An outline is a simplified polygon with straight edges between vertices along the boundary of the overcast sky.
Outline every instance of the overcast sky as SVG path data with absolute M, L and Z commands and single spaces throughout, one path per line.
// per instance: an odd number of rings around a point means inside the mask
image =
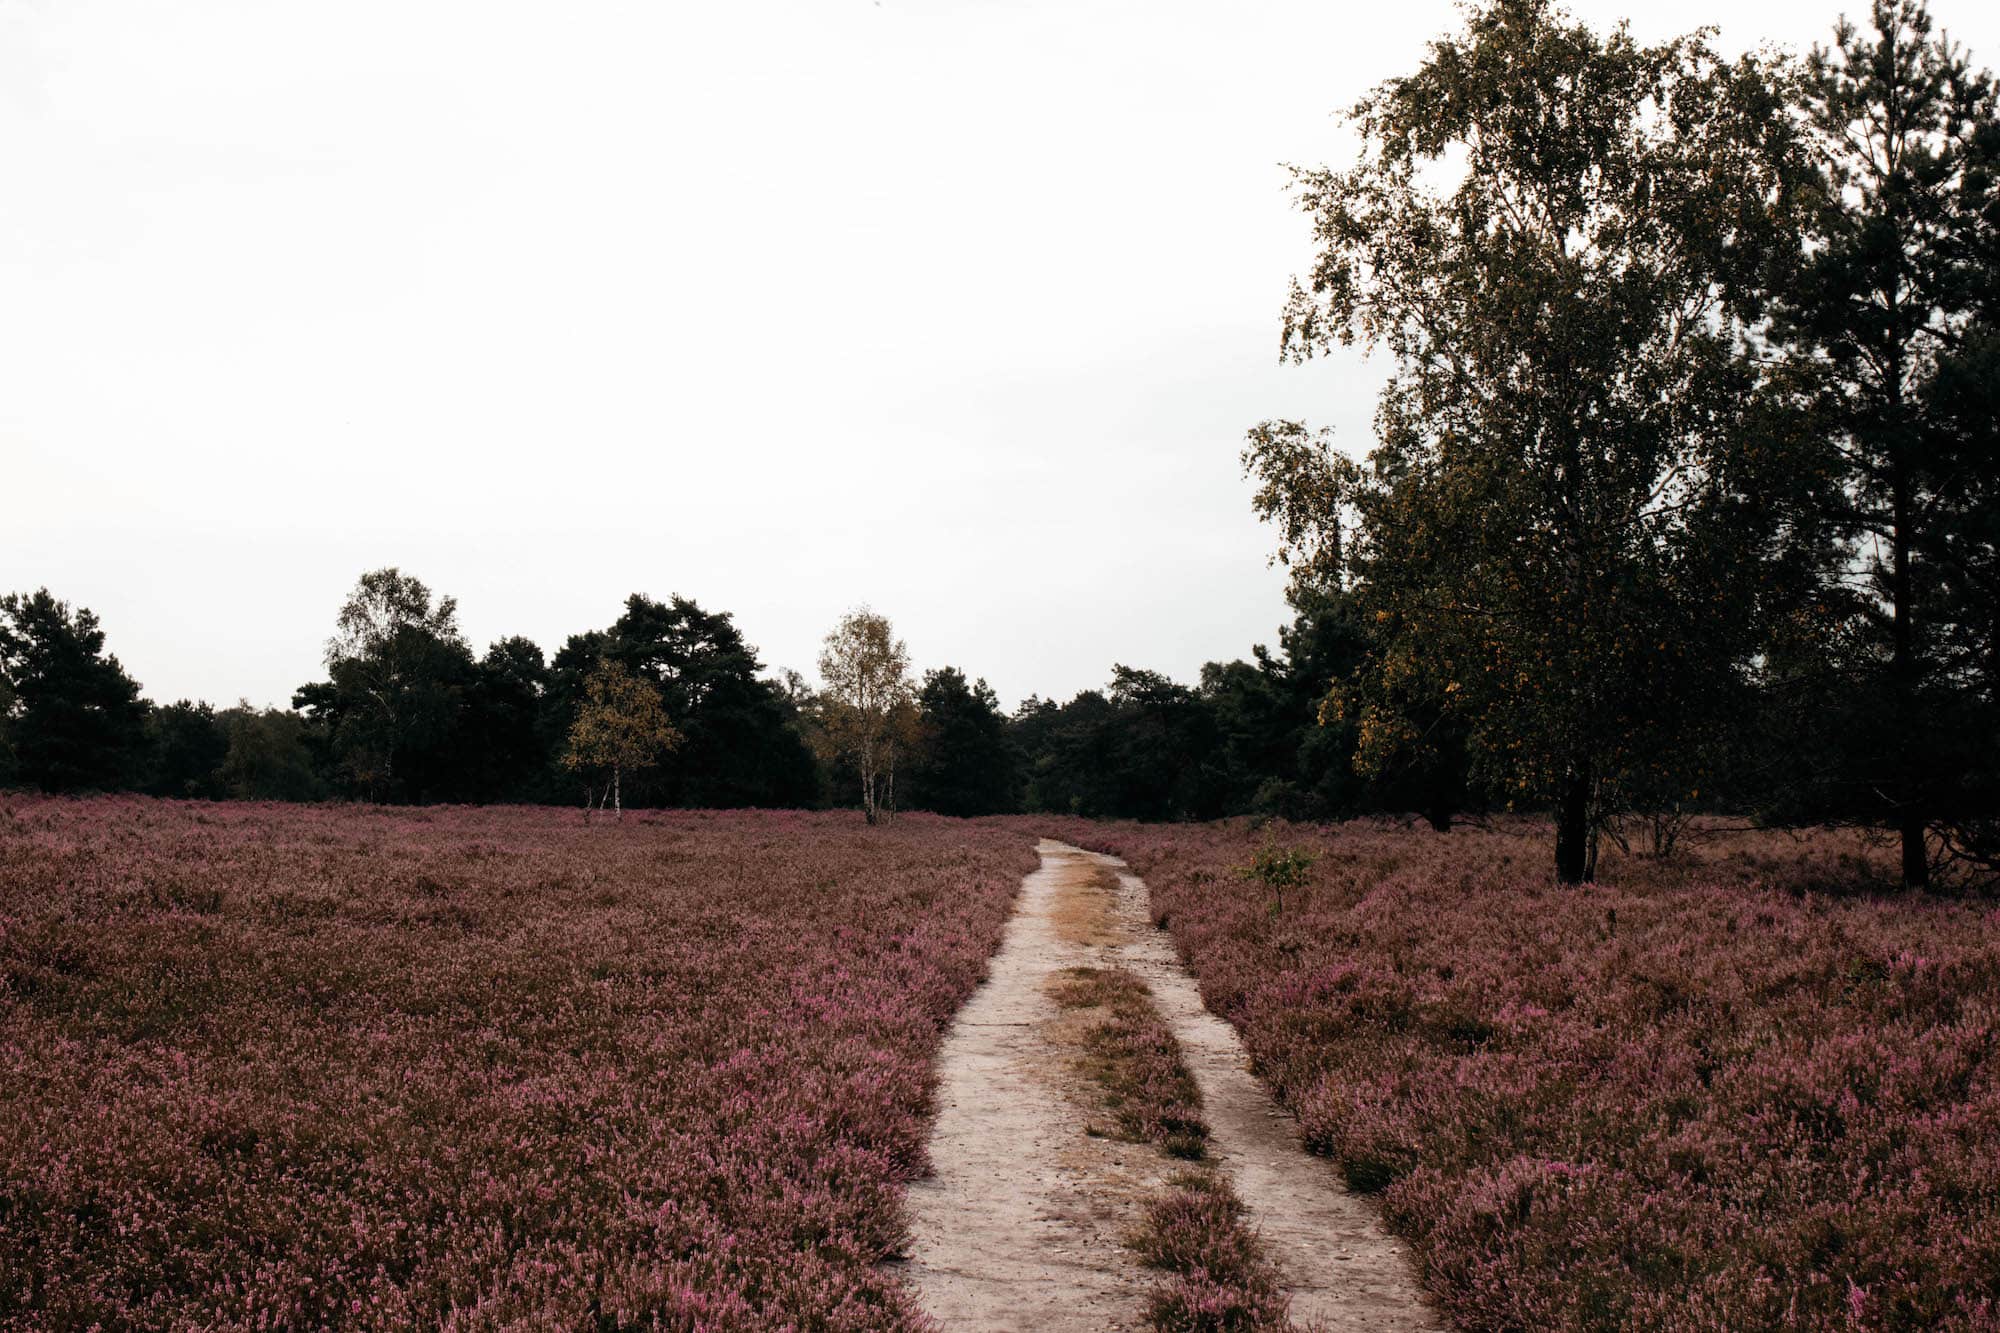
M 1420 60 L 1423 42 L 1458 22 L 1447 0 L 1316 4 L 853 0 L 519 4 L 496 0 L 0 0 L 0 592 L 45 586 L 100 613 L 115 651 L 152 697 L 281 704 L 314 676 L 339 603 L 362 570 L 393 563 L 456 597 L 474 646 L 518 632 L 554 651 L 568 634 L 610 623 L 628 592 L 679 593 L 735 616 L 768 665 L 811 671 L 819 639 L 846 607 L 865 601 L 894 618 L 920 666 L 954 664 L 991 681 L 1006 703 L 1102 684 L 1115 660 L 1191 678 L 1203 661 L 1244 655 L 1286 615 L 1237 460 L 1244 429 L 1266 416 L 1304 416 L 1364 452 L 1378 366 L 1354 358 L 1293 369 L 1276 361 L 1280 301 L 1310 252 L 1279 163 L 1345 159 L 1335 110 Z M 1786 1 L 1710 6 L 1726 47 L 1822 40 L 1838 6 Z M 1584 2 L 1575 12 L 1660 37 L 1704 16 L 1698 7 Z M 2000 26 L 1988 5 L 1938 0 L 1936 16 L 1992 65 Z

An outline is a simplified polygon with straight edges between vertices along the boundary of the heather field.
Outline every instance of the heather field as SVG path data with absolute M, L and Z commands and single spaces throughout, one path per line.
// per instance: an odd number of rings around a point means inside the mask
M 576 811 L 399 809 L 0 798 L 0 1328 L 740 1328 L 887 1329 L 919 1326 L 905 1293 L 873 1265 L 902 1243 L 902 1185 L 921 1168 L 932 1056 L 944 1026 L 979 979 L 1033 850 L 1018 833 L 913 816 L 870 830 L 854 814 L 651 813 L 585 827 Z
M 1305 1134 L 1413 1245 L 1423 1281 L 1459 1328 L 1489 1330 L 2000 1329 L 2000 912 L 1991 901 L 1880 893 L 1892 869 L 1850 835 L 1707 834 L 1676 860 L 1609 856 L 1599 885 L 1559 889 L 1547 871 L 1547 828 L 1516 820 L 1439 835 L 1382 821 L 1316 828 L 903 818 L 871 829 L 854 814 L 652 812 L 586 825 L 576 811 L 305 807 L 0 797 L 0 1328 L 441 1328 L 918 1329 L 928 1325 L 882 1261 L 905 1246 L 903 1187 L 922 1170 L 938 1043 L 985 969 L 1042 831 L 1124 856 L 1151 886 L 1152 910 Z M 1230 1269 L 1206 1238 L 1236 1244 L 1226 1191 L 1166 1198 L 1128 1261 Z M 1237 872 L 1264 846 L 1309 851 L 1312 867 L 1282 906 Z
M 1559 889 L 1549 873 L 1547 827 L 1523 823 L 1437 834 L 1371 821 L 1318 830 L 1299 827 L 1090 825 L 1073 822 L 1059 834 L 1126 857 L 1151 886 L 1153 909 L 1197 974 L 1209 1006 L 1240 1028 L 1262 1077 L 1300 1118 L 1311 1147 L 1336 1159 L 1353 1187 L 1381 1194 L 1390 1226 L 1413 1241 L 1425 1282 L 1461 1328 L 1503 1330 L 2000 1329 L 2000 914 L 1992 903 L 1872 893 L 1894 875 L 1847 834 L 1709 836 L 1678 861 L 1610 857 L 1599 885 Z M 1317 857 L 1304 890 L 1287 890 L 1284 912 L 1234 872 L 1266 843 L 1307 848 Z

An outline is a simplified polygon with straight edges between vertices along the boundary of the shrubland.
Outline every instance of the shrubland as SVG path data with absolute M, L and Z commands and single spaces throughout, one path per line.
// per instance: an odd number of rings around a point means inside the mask
M 902 1185 L 922 1168 L 933 1055 L 944 1027 L 980 977 L 1032 851 L 1019 835 L 914 816 L 871 831 L 853 814 L 682 813 L 586 824 L 580 812 L 287 806 L 0 797 L 0 1328 L 637 1327 L 888 1329 L 924 1326 L 882 1261 L 903 1244 Z
M 1208 1005 L 1240 1030 L 1261 1078 L 1299 1119 L 1309 1149 L 1333 1157 L 1353 1188 L 1380 1195 L 1388 1225 L 1412 1241 L 1423 1281 L 1462 1328 L 1993 1330 L 2000 1320 L 2000 915 L 1991 900 L 1881 893 L 1897 876 L 1893 856 L 1850 833 L 1743 834 L 1696 826 L 1684 855 L 1664 860 L 1607 854 L 1597 885 L 1560 887 L 1546 866 L 1546 823 L 1505 820 L 1442 835 L 1375 820 L 1325 827 L 1067 825 L 1056 835 L 1125 857 L 1150 885 L 1154 913 L 1196 973 Z M 1277 909 L 1268 890 L 1236 873 L 1271 845 L 1311 854 L 1312 866 Z

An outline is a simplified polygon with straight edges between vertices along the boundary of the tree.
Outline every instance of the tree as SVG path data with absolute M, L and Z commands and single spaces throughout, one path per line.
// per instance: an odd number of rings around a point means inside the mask
M 666 804 L 703 807 L 796 806 L 813 801 L 819 781 L 813 760 L 797 725 L 797 708 L 779 684 L 761 677 L 762 664 L 728 612 L 708 612 L 692 600 L 674 595 L 665 604 L 635 593 L 610 631 L 604 650 L 659 687 L 663 704 L 684 735 L 684 743 L 668 758 L 655 779 L 658 799 Z
M 666 717 L 656 690 L 617 661 L 602 659 L 587 679 L 583 704 L 569 730 L 563 765 L 573 771 L 610 770 L 607 791 L 617 815 L 622 818 L 622 778 L 625 771 L 644 769 L 656 764 L 661 754 L 677 746 L 681 738 Z M 586 787 L 586 810 L 591 806 L 590 788 Z
M 1024 758 L 1027 776 L 1023 796 L 1024 808 L 1081 815 L 1158 821 L 1215 818 L 1231 809 L 1231 790 L 1217 703 L 1206 688 L 1194 691 L 1152 671 L 1116 665 L 1109 692 L 1086 689 L 1062 705 L 1030 697 L 1010 722 L 1011 739 Z
M 1010 721 L 1010 736 L 1024 760 L 1024 810 L 1098 817 L 1122 816 L 1130 805 L 1118 758 L 1118 733 L 1126 718 L 1100 690 L 1083 690 L 1063 704 L 1030 696 Z
M 948 667 L 927 672 L 917 698 L 922 744 L 912 768 L 910 784 L 917 805 L 943 815 L 971 816 L 1006 812 L 1014 808 L 1014 754 L 1006 736 L 1006 719 L 992 690 L 983 679 L 970 683 L 961 671 Z
M 479 802 L 532 799 L 548 756 L 538 727 L 548 672 L 540 647 L 524 637 L 514 636 L 494 642 L 477 664 L 465 692 L 456 753 L 465 792 Z
M 32 594 L 0 596 L 0 698 L 7 702 L 0 723 L 15 779 L 54 792 L 120 789 L 140 781 L 147 751 L 146 705 L 116 657 L 104 653 L 105 635 L 92 611 L 54 599 L 45 587 Z
M 1836 783 L 1863 791 L 1874 818 L 1897 831 L 1904 884 L 1920 887 L 1930 876 L 1926 834 L 1935 828 L 1948 844 L 1983 802 L 1967 789 L 1996 743 L 1990 693 L 2000 636 L 1993 508 L 2000 495 L 2000 458 L 1994 438 L 1996 227 L 1995 148 L 2000 148 L 1993 81 L 1933 29 L 1923 0 L 1875 0 L 1868 32 L 1842 21 L 1832 48 L 1815 48 L 1804 78 L 1803 113 L 1816 164 L 1803 244 L 1773 281 L 1775 334 L 1789 354 L 1789 382 L 1814 434 L 1832 443 L 1835 487 L 1826 498 L 1825 517 L 1847 540 L 1831 575 L 1863 592 L 1862 631 L 1840 667 L 1866 694 L 1852 709 Z
M 708 612 L 691 600 L 676 595 L 664 603 L 636 593 L 626 600 L 624 612 L 609 629 L 572 636 L 550 663 L 544 695 L 542 726 L 552 755 L 560 756 L 563 737 L 582 699 L 583 682 L 600 657 L 611 657 L 654 686 L 684 740 L 654 768 L 639 775 L 631 786 L 635 804 L 721 808 L 803 806 L 818 801 L 820 773 L 801 729 L 799 704 L 779 682 L 763 678 L 757 653 L 743 638 L 729 613 Z
M 587 680 L 600 662 L 609 656 L 610 635 L 601 629 L 571 635 L 549 661 L 537 719 L 537 738 L 545 759 L 543 783 L 537 794 L 541 804 L 568 800 L 573 774 L 563 763 L 569 729 L 585 702 Z M 639 783 L 635 783 L 635 806 L 642 803 Z
M 1321 789 L 1343 795 L 1330 809 L 1417 810 L 1438 832 L 1449 832 L 1454 816 L 1471 800 L 1467 726 L 1434 693 L 1433 683 L 1413 673 L 1393 675 L 1378 669 L 1389 646 L 1379 614 L 1373 616 L 1353 587 L 1352 573 L 1365 552 L 1348 530 L 1349 507 L 1369 474 L 1335 449 L 1329 432 L 1311 432 L 1300 422 L 1275 421 L 1253 428 L 1242 457 L 1246 470 L 1260 482 L 1252 508 L 1279 533 L 1273 562 L 1291 570 L 1287 598 L 1300 613 L 1284 644 L 1294 664 L 1287 674 L 1317 687 L 1308 704 L 1316 730 L 1299 750 L 1317 762 Z M 1259 803 L 1287 815 L 1312 809 L 1313 801 L 1282 780 L 1276 780 Z M 1330 779 L 1324 762 L 1334 757 L 1362 790 Z
M 1285 314 L 1284 347 L 1297 360 L 1341 342 L 1388 348 L 1396 364 L 1377 411 L 1377 444 L 1365 469 L 1346 466 L 1293 422 L 1254 431 L 1246 461 L 1314 541 L 1317 560 L 1338 551 L 1378 641 L 1359 687 L 1333 703 L 1357 728 L 1357 764 L 1372 771 L 1458 727 L 1485 777 L 1521 798 L 1555 803 L 1557 876 L 1572 883 L 1593 874 L 1596 831 L 1640 757 L 1661 743 L 1660 719 L 1682 719 L 1752 657 L 1776 497 L 1789 492 L 1787 463 L 1755 428 L 1758 370 L 1745 345 L 1751 275 L 1780 235 L 1797 155 L 1775 74 L 1754 58 L 1723 63 L 1701 34 L 1643 47 L 1622 27 L 1601 38 L 1542 0 L 1495 0 L 1470 12 L 1465 33 L 1434 42 L 1418 71 L 1380 86 L 1352 112 L 1363 146 L 1353 169 L 1295 171 L 1300 203 L 1313 217 L 1318 252 L 1308 286 L 1296 285 Z
M 1250 662 L 1204 665 L 1200 694 L 1212 713 L 1219 744 L 1214 759 L 1226 812 L 1277 815 L 1297 821 L 1331 819 L 1365 810 L 1418 811 L 1441 832 L 1470 801 L 1463 738 L 1446 725 L 1427 734 L 1424 745 L 1365 776 L 1355 771 L 1356 723 L 1326 704 L 1354 689 L 1376 643 L 1354 597 L 1335 580 L 1298 577 L 1303 566 L 1293 563 L 1294 579 L 1287 595 L 1295 610 L 1294 622 L 1280 629 L 1278 650 L 1256 645 Z
M 856 767 L 867 822 L 874 825 L 892 817 L 895 807 L 895 771 L 899 752 L 908 749 L 916 737 L 917 717 L 909 675 L 907 646 L 895 636 L 888 619 L 863 607 L 847 614 L 826 638 L 818 663 L 824 687 L 820 702 L 820 743 L 828 757 L 846 759 Z
M 227 751 L 218 774 L 219 783 L 231 800 L 300 801 L 322 800 L 327 794 L 327 783 L 314 756 L 308 722 L 296 712 L 274 709 L 259 710 L 242 701 L 237 706 L 220 713 L 217 719 L 227 738 Z
M 225 727 L 209 704 L 182 700 L 170 705 L 154 708 L 147 719 L 150 760 L 146 790 L 155 796 L 214 799 L 224 794 L 220 771 L 228 754 L 229 740 Z
M 1312 853 L 1302 848 L 1280 848 L 1267 842 L 1254 853 L 1252 862 L 1236 869 L 1238 877 L 1264 885 L 1273 894 L 1272 913 L 1281 916 L 1284 911 L 1284 890 L 1288 888 L 1298 889 L 1310 882 L 1310 871 L 1316 859 Z
M 6 670 L 0 670 L 0 791 L 14 786 L 17 781 L 17 764 L 13 749 L 9 720 L 14 714 L 16 700 Z
M 1157 672 L 1115 664 L 1108 698 L 1119 720 L 1111 750 L 1119 787 L 1117 815 L 1145 820 L 1199 820 L 1220 817 L 1222 792 L 1211 762 L 1218 745 L 1211 708 L 1201 695 Z
M 392 567 L 365 573 L 340 610 L 336 632 L 325 648 L 329 680 L 301 687 L 293 699 L 324 732 L 334 757 L 356 787 L 371 799 L 420 801 L 461 793 L 466 774 L 453 749 L 465 692 L 473 673 L 473 657 L 457 625 L 455 598 L 434 598 L 423 582 Z

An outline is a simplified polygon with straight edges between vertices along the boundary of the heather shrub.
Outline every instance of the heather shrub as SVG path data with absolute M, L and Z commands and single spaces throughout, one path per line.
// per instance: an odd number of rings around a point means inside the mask
M 1150 1206 L 1132 1245 L 1146 1263 L 1172 1276 L 1150 1294 L 1146 1312 L 1149 1324 L 1158 1333 L 1243 1333 L 1288 1329 L 1287 1301 L 1270 1266 L 1244 1222 L 1243 1207 L 1225 1181 L 1211 1172 L 1181 1173 Z
M 1598 885 L 1562 889 L 1542 867 L 1546 827 L 1505 820 L 1443 836 L 1372 820 L 1282 835 L 1316 857 L 1312 874 L 1274 917 L 1259 887 L 1231 875 L 1265 836 L 1244 826 L 1065 825 L 1058 835 L 1126 857 L 1151 886 L 1155 911 L 1198 976 L 1207 1003 L 1242 1032 L 1257 1072 L 1299 1119 L 1311 1149 L 1334 1158 L 1352 1188 L 1379 1194 L 1388 1224 L 1412 1240 L 1424 1280 L 1456 1322 L 1471 1329 L 1996 1329 L 2000 1314 L 2000 915 L 1990 903 L 1884 893 L 1895 872 L 1854 835 L 1685 833 L 1674 858 L 1607 855 Z
M 857 816 L 732 812 L 649 813 L 586 829 L 577 813 L 533 809 L 427 810 L 15 799 L 0 823 L 0 1329 L 584 1327 L 914 1329 L 925 1325 L 881 1261 L 903 1245 L 902 1186 L 923 1167 L 932 1056 L 944 1028 L 982 973 L 1033 851 L 1019 835 L 914 816 L 868 831 Z

